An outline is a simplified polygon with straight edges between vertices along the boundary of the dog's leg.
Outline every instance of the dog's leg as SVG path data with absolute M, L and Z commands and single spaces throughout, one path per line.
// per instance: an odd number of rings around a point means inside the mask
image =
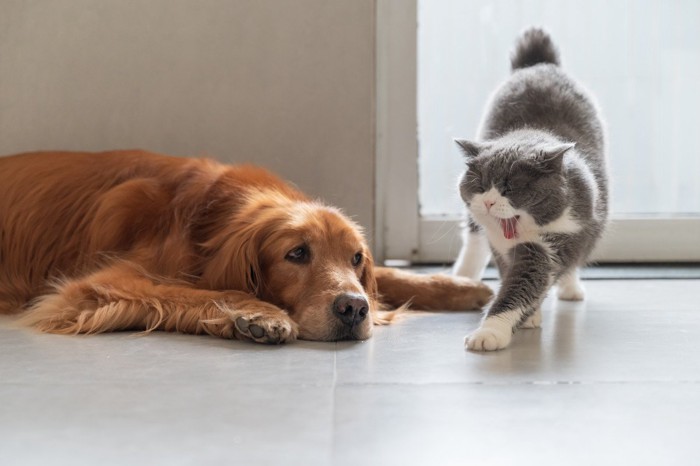
M 84 278 L 66 282 L 57 288 L 55 293 L 42 296 L 19 322 L 36 327 L 43 332 L 69 334 L 84 333 L 98 333 L 119 330 L 159 330 L 198 334 L 207 333 L 218 337 L 244 339 L 262 343 L 281 343 L 297 339 L 297 326 L 282 309 L 242 292 L 203 290 L 182 285 L 165 283 L 144 275 L 124 265 L 111 267 Z
M 458 277 L 442 274 L 421 275 L 391 268 L 377 267 L 375 272 L 380 300 L 389 306 L 398 307 L 410 301 L 410 308 L 430 310 L 457 310 L 480 309 L 488 302 L 492 295 L 491 289 L 482 283 L 463 277 Z

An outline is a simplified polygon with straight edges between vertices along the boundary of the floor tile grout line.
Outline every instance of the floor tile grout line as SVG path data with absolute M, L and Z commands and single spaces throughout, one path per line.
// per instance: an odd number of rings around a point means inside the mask
M 687 385 L 700 384 L 700 380 L 640 380 L 618 381 L 613 380 L 609 381 L 602 380 L 580 381 L 552 380 L 554 381 L 541 380 L 543 381 L 529 381 L 495 382 L 468 381 L 460 382 L 429 382 L 425 383 L 415 382 L 347 382 L 338 384 L 335 388 L 341 387 L 364 386 L 368 387 L 391 386 L 429 387 L 434 386 L 541 386 L 593 385 L 668 385 Z
M 333 421 L 335 421 L 335 394 L 339 388 L 362 386 L 367 387 L 421 387 L 458 386 L 472 387 L 477 386 L 491 387 L 502 386 L 550 386 L 595 385 L 622 386 L 645 385 L 691 385 L 700 384 L 700 380 L 644 380 L 622 381 L 525 381 L 503 382 L 430 382 L 426 383 L 412 382 L 343 382 L 328 386 L 319 385 L 314 387 L 319 389 L 330 388 L 334 397 L 331 406 L 333 410 Z M 73 383 L 50 383 L 54 387 L 74 387 L 101 386 L 105 385 L 127 387 L 160 386 L 151 382 L 127 383 L 120 384 L 113 381 L 103 382 Z M 0 389 L 11 387 L 37 387 L 37 382 L 0 382 Z M 305 388 L 309 387 L 309 383 L 296 383 L 282 384 L 281 386 Z M 238 388 L 269 386 L 268 384 L 235 384 Z M 200 387 L 203 385 L 183 384 L 176 387 Z M 232 386 L 229 384 L 207 384 L 211 386 Z M 172 384 L 160 384 L 165 385 L 172 387 Z
M 336 391 L 338 380 L 337 362 L 338 348 L 338 342 L 334 342 L 333 361 L 333 371 L 332 380 L 330 388 L 331 394 L 331 424 L 330 433 L 331 437 L 329 453 L 330 457 L 328 458 L 329 464 L 332 463 L 336 447 L 335 443 L 336 439 L 335 431 L 336 425 L 336 417 L 337 413 L 336 408 Z

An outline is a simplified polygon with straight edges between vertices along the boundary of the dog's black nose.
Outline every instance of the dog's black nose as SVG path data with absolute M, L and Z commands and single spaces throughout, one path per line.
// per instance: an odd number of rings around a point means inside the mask
M 333 306 L 333 313 L 346 325 L 351 326 L 361 322 L 366 318 L 369 311 L 369 305 L 367 301 L 363 296 L 358 294 L 347 293 L 338 296 L 335 300 Z

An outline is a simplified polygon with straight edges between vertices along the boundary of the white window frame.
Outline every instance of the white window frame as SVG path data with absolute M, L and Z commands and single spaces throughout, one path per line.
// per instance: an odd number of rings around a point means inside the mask
M 464 219 L 445 217 L 421 217 L 419 213 L 418 185 L 417 94 L 417 0 L 377 0 L 376 23 L 376 158 L 376 227 L 375 245 L 378 260 L 395 259 L 414 263 L 441 263 L 454 261 L 461 246 L 460 225 Z M 599 262 L 700 262 L 700 217 L 690 215 L 668 217 L 614 216 L 592 259 Z

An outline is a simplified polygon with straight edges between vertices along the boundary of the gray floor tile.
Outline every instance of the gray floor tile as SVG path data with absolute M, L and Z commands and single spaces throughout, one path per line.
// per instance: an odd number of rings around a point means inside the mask
M 127 383 L 87 384 L 79 385 L 54 385 L 0 384 L 0 465 L 16 465 L 198 465 L 215 464 L 266 465 L 289 464 L 318 465 L 328 464 L 332 446 L 332 390 L 328 387 L 307 387 L 283 385 L 251 386 L 148 385 Z
M 604 281 L 589 281 L 585 282 L 587 292 L 586 309 L 603 311 L 616 310 L 636 312 L 642 310 L 669 311 L 677 310 L 700 311 L 700 280 L 606 280 Z M 559 302 L 563 304 L 576 305 L 577 303 Z
M 700 280 L 595 280 L 585 281 L 586 295 L 586 300 L 582 302 L 570 302 L 557 300 L 554 288 L 551 290 L 544 304 L 542 309 L 584 309 L 588 311 L 610 311 L 615 310 L 636 312 L 642 310 L 661 310 L 700 311 Z M 497 292 L 498 282 L 488 281 L 487 283 Z
M 257 345 L 245 342 L 224 340 L 211 337 L 161 333 L 157 332 L 147 335 L 129 332 L 84 336 L 45 335 L 28 330 L 11 328 L 8 318 L 1 318 L 0 323 L 0 340 L 3 346 L 12 348 L 12 353 L 0 358 L 0 372 L 5 382 L 62 384 L 131 382 L 136 383 L 166 383 L 172 385 L 217 383 L 229 385 L 252 384 L 288 384 L 331 385 L 334 368 L 334 343 L 297 342 L 292 345 L 282 346 Z
M 631 384 L 541 385 L 435 385 L 425 386 L 405 385 L 343 386 L 337 389 L 336 400 L 334 465 L 519 465 L 690 465 L 700 463 L 700 451 L 694 446 L 700 426 L 700 390 L 697 384 Z
M 337 367 L 338 383 L 401 383 L 410 384 L 457 383 L 573 382 L 656 381 L 686 380 L 700 381 L 700 357 L 679 357 L 679 355 L 700 355 L 700 311 L 624 311 L 592 312 L 583 305 L 578 309 L 559 309 L 554 302 L 554 309 L 545 309 L 542 329 L 517 331 L 510 347 L 499 352 L 487 353 L 464 352 L 463 337 L 478 326 L 480 315 L 476 313 L 440 313 L 406 318 L 400 325 L 378 329 L 374 338 L 362 345 L 339 343 Z
M 376 329 L 374 338 L 366 342 L 315 343 L 302 342 L 276 347 L 194 336 L 158 333 L 145 336 L 129 333 L 72 337 L 44 335 L 13 327 L 12 319 L 0 316 L 0 465 L 64 464 L 77 465 L 145 464 L 394 464 L 411 465 L 440 464 L 700 464 L 693 439 L 700 426 L 700 281 L 696 280 L 587 281 L 588 299 L 582 303 L 564 303 L 550 297 L 545 303 L 543 329 L 518 331 L 509 350 L 486 354 L 464 352 L 463 336 L 478 325 L 480 312 L 408 313 L 401 323 Z

